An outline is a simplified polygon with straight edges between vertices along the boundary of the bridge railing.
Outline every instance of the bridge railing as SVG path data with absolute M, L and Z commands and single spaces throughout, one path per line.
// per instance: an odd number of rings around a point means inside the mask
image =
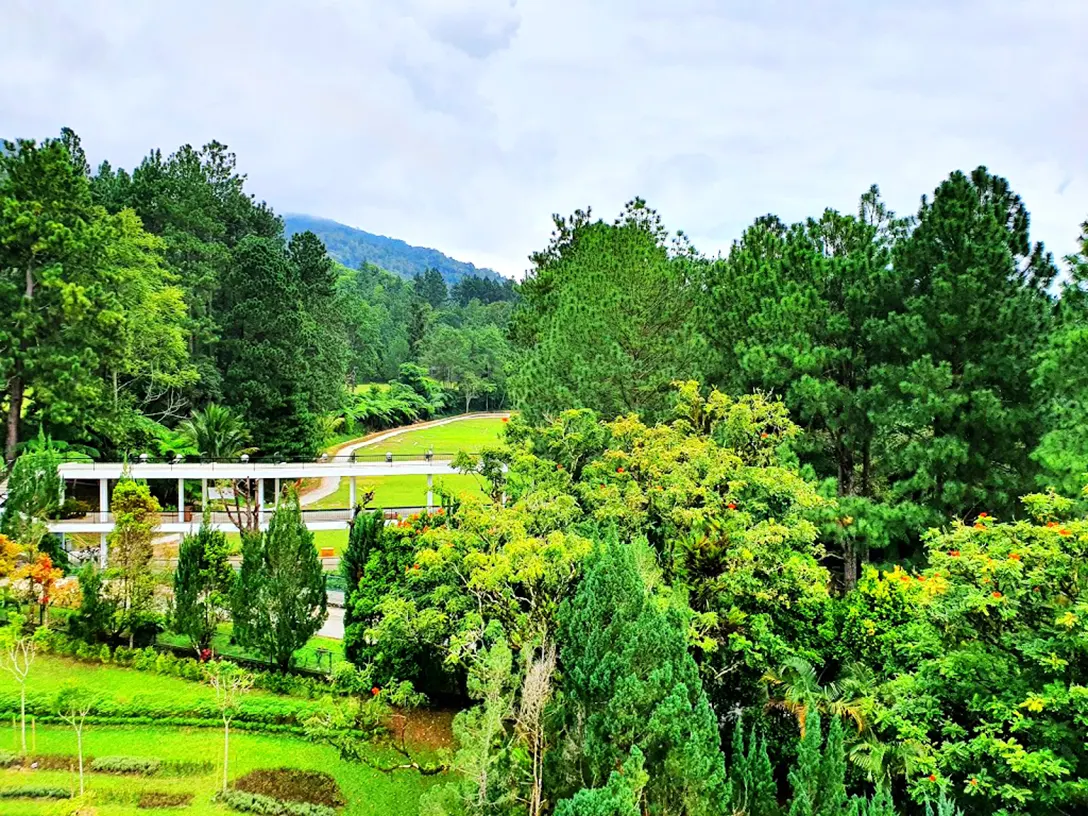
M 61 462 L 93 465 L 100 464 L 116 465 L 118 461 L 134 465 L 142 464 L 314 464 L 404 462 L 449 461 L 457 457 L 457 452 L 428 452 L 398 453 L 386 452 L 338 454 L 307 458 L 272 455 L 245 455 L 236 457 L 178 456 L 156 456 L 145 454 L 128 455 L 108 463 L 100 462 L 79 454 L 67 454 L 60 457 Z

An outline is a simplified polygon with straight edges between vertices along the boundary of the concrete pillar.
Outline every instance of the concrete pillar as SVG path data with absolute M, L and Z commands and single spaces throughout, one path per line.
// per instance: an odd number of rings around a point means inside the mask
M 208 482 L 207 478 L 201 479 L 201 488 L 202 492 L 201 499 L 201 508 L 202 514 L 207 511 L 208 497 Z
M 108 522 L 109 502 L 108 479 L 102 478 L 99 481 L 99 493 L 100 513 L 99 518 L 100 522 Z
M 184 505 L 185 501 L 184 490 L 184 478 L 177 478 L 177 484 L 178 500 L 177 504 L 178 514 L 178 521 L 182 523 L 185 521 L 185 509 Z
M 433 506 L 433 473 L 427 473 L 427 487 L 426 504 L 428 512 L 430 512 Z
M 281 489 L 281 485 L 280 478 L 276 477 L 274 481 L 274 508 L 278 508 L 280 500 Z
M 348 476 L 349 486 L 349 509 L 354 509 L 356 502 L 356 480 L 354 476 Z
M 258 519 L 259 523 L 263 523 L 264 519 L 264 482 L 263 478 L 257 479 L 256 502 L 256 507 L 258 515 Z
M 107 566 L 108 560 L 107 533 L 100 533 L 99 552 L 99 564 L 100 568 L 105 569 Z

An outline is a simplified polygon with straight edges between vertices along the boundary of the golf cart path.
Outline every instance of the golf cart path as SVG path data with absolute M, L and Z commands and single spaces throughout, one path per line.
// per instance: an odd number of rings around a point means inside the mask
M 402 434 L 415 431 L 470 419 L 494 417 L 498 418 L 510 416 L 509 412 L 476 412 L 409 425 L 385 431 L 377 432 L 342 444 L 328 451 L 329 455 L 347 455 L 361 448 L 370 446 Z M 320 480 L 320 484 L 300 495 L 300 505 L 305 506 L 313 504 L 334 493 L 339 489 L 340 477 L 327 477 Z

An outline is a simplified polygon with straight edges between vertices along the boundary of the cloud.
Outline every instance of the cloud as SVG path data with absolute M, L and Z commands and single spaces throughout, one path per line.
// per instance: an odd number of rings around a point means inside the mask
M 134 166 L 149 149 L 219 139 L 235 149 L 253 191 L 281 211 L 308 212 L 420 244 L 515 275 L 548 239 L 552 215 L 587 206 L 609 220 L 635 195 L 645 196 L 672 229 L 684 229 L 705 252 L 725 249 L 755 217 L 771 211 L 793 221 L 832 207 L 853 211 L 859 194 L 875 181 L 894 210 L 908 212 L 953 169 L 984 165 L 1008 178 L 1033 211 L 1033 232 L 1060 255 L 1071 250 L 1088 210 L 1088 154 L 1083 149 L 1088 103 L 1081 53 L 1088 38 L 1088 6 L 1077 0 L 1028 5 L 1015 0 L 878 4 L 854 0 L 767 0 L 756 5 L 697 0 L 462 0 L 288 2 L 277 0 L 151 4 L 134 0 L 9 0 L 0 34 L 0 134 L 45 137 L 68 125 L 80 132 L 91 159 Z

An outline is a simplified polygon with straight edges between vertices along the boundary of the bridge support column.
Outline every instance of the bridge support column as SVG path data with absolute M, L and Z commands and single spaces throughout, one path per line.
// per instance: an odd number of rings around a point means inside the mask
M 100 533 L 99 550 L 99 567 L 104 570 L 107 566 L 108 560 L 107 533 Z
M 257 479 L 256 492 L 256 508 L 259 526 L 264 523 L 264 478 Z
M 100 522 L 108 522 L 109 502 L 108 479 L 104 478 L 99 480 L 99 504 L 100 502 L 99 519 Z
M 178 503 L 177 501 L 178 517 L 178 521 L 183 524 L 185 520 L 185 508 L 184 504 L 185 500 L 184 491 L 184 479 L 180 477 L 177 481 Z
M 274 481 L 274 508 L 278 508 L 280 502 L 281 486 L 280 478 L 276 477 Z
M 208 480 L 204 477 L 201 481 L 201 511 L 203 515 L 207 511 L 208 497 Z
M 433 509 L 433 473 L 427 473 L 427 486 L 426 505 L 428 513 Z
M 356 505 L 356 481 L 355 476 L 348 476 L 349 484 L 349 509 L 353 511 Z

